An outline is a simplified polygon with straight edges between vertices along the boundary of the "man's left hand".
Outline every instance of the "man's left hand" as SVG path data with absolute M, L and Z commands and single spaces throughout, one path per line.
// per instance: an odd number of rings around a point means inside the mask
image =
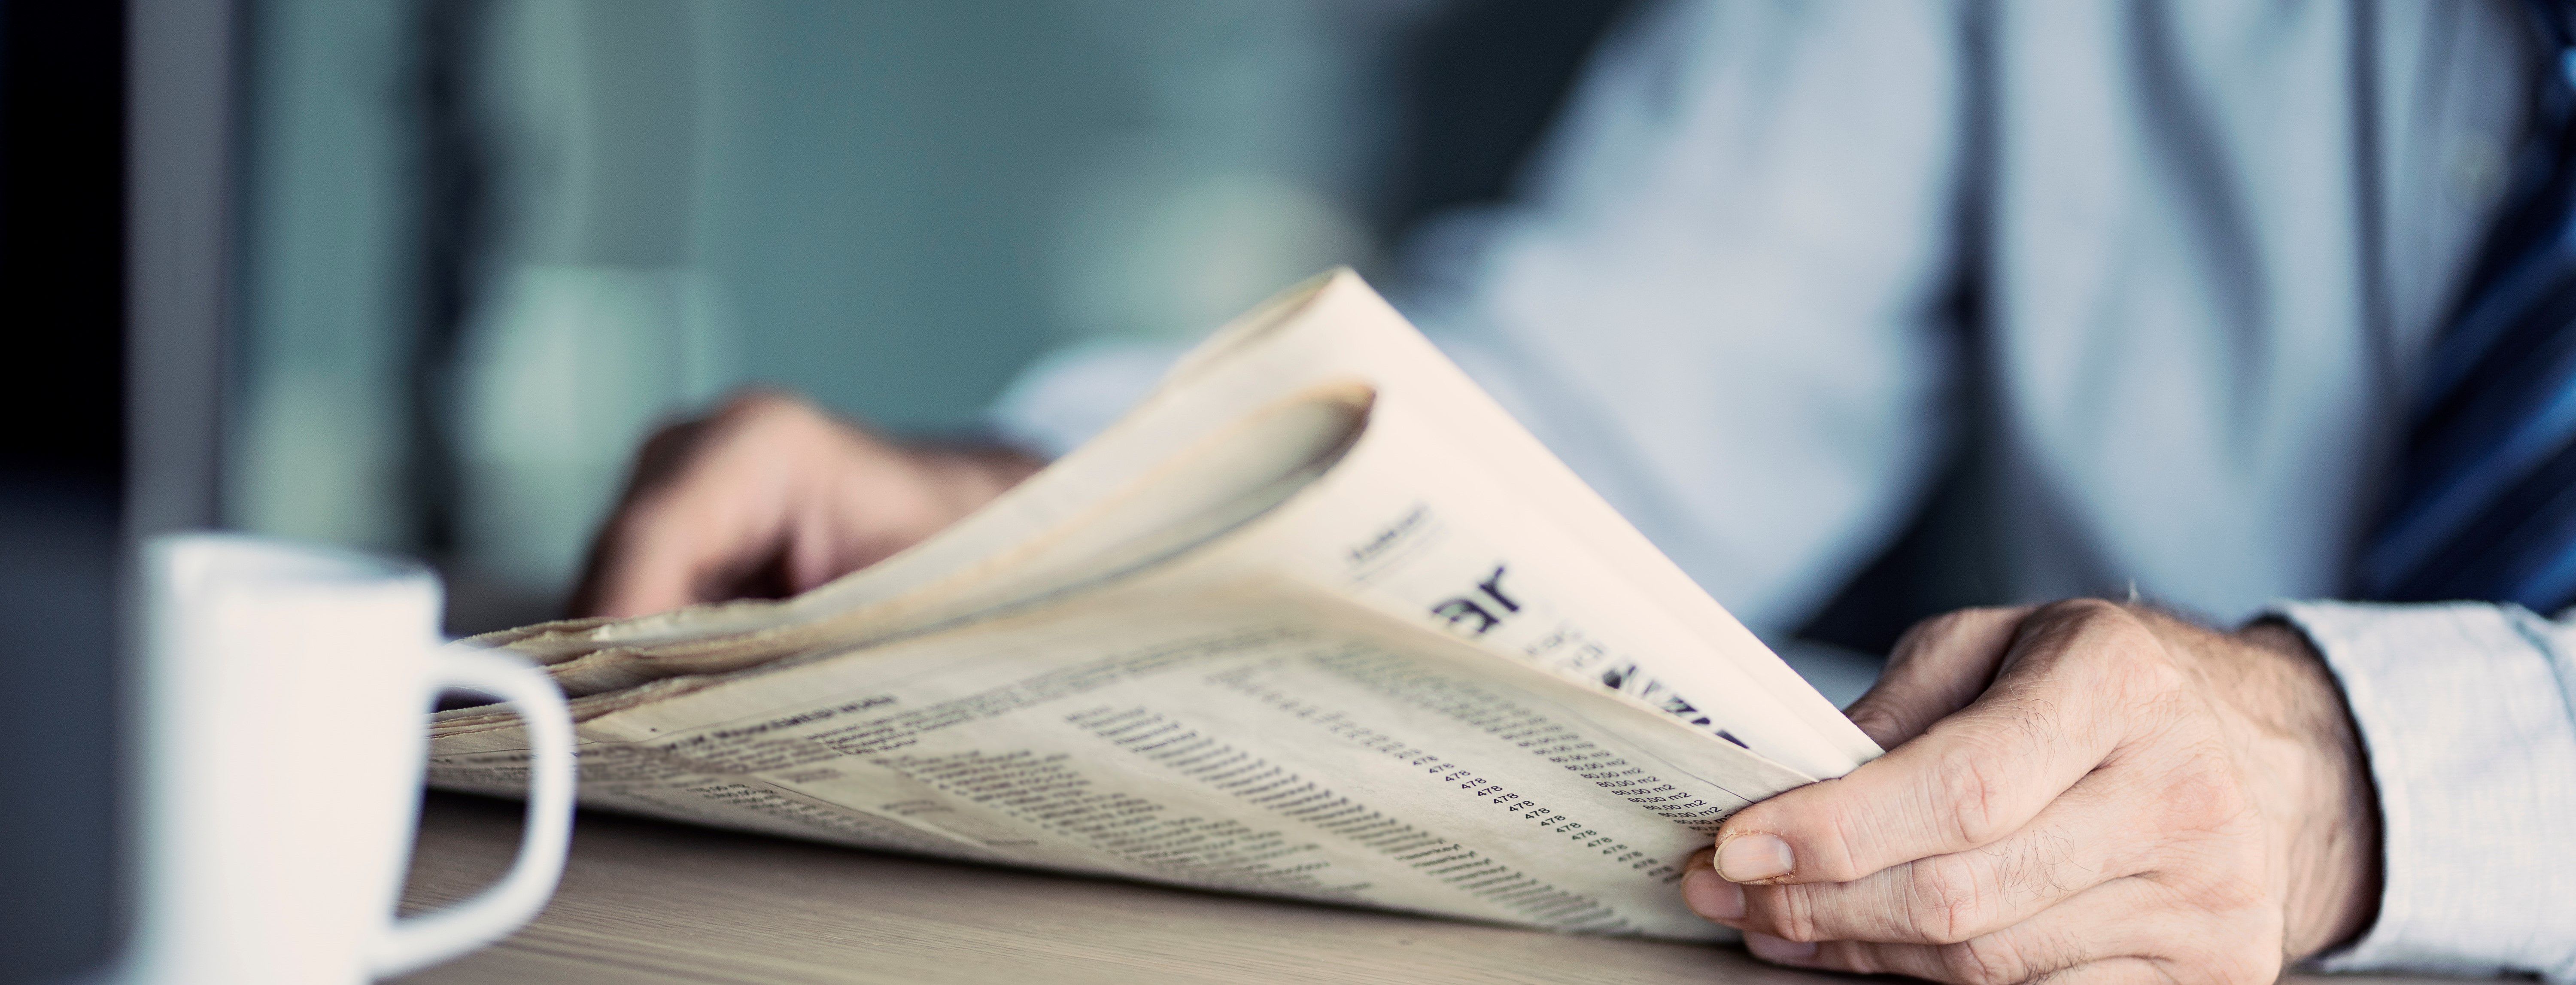
M 2375 915 L 2379 883 L 2378 810 L 2353 725 L 2334 681 L 2299 632 L 2267 622 L 2233 634 L 2214 633 L 2151 610 L 2086 600 L 2035 608 L 1967 610 L 1918 625 L 1899 645 L 1882 680 L 1848 714 L 1891 752 L 1844 777 L 1783 793 L 1734 815 L 1685 875 L 1684 896 L 1701 915 L 1743 931 L 1753 954 L 1779 964 L 1987 985 L 2032 981 L 2269 984 L 2285 964 L 2354 938 Z

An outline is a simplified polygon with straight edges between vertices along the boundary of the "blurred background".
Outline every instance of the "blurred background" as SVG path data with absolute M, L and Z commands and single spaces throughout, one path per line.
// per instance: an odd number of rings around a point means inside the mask
M 107 654 L 133 651 L 131 545 L 157 532 L 222 526 L 420 557 L 442 569 L 458 635 L 554 617 L 639 438 L 741 386 L 784 387 L 906 437 L 965 437 L 1003 386 L 1042 352 L 1095 340 L 1173 337 L 1203 331 L 1283 286 L 1341 262 L 1380 274 L 1405 231 L 1436 211 L 1500 197 L 1595 43 L 1632 3 L 1576 0 L 0 0 L 0 283 L 18 372 L 0 398 L 0 649 L 0 790 L 0 830 L 0 982 L 85 980 L 111 965 L 132 916 L 130 671 Z
M 1199 333 L 1287 284 L 1340 262 L 1377 273 L 1407 229 L 1437 210 L 1499 196 L 1593 45 L 1629 4 L 1618 0 L 741 0 L 256 0 L 241 27 L 239 244 L 215 509 L 226 526 L 430 557 L 451 582 L 454 633 L 553 617 L 637 441 L 654 427 L 746 384 L 783 387 L 905 436 L 960 436 L 1013 375 L 1042 352 L 1092 339 Z

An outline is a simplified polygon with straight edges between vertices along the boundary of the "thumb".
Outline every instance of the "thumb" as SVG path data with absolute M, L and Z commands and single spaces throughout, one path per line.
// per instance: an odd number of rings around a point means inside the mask
M 1875 686 L 1845 710 L 1847 716 L 1883 748 L 1892 748 L 1922 733 L 1935 722 L 1967 706 L 1988 688 L 2022 623 L 2035 606 L 1959 610 L 1918 623 L 1899 640 Z

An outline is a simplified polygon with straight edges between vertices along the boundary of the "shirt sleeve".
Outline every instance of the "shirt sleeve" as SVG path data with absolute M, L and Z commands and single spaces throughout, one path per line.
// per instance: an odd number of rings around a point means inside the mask
M 2576 777 L 2576 623 L 2549 621 L 2518 607 L 2470 603 L 2401 605 L 2314 602 L 2279 605 L 2276 611 L 2304 630 L 2338 678 L 2361 735 L 2381 805 L 2385 882 L 2378 919 L 2359 941 L 2322 962 L 2327 969 L 2401 971 L 2464 976 L 2535 973 L 2558 985 L 2576 981 Z
M 1047 460 L 1064 456 L 1115 422 L 1126 410 L 1143 398 L 1185 351 L 1180 342 L 1104 339 L 1068 346 L 1048 354 L 1019 374 L 984 413 L 984 429 L 999 442 Z
M 1971 151 L 1969 22 L 1950 4 L 1859 5 L 1740 1 L 1664 5 L 1627 26 L 1579 90 L 1510 207 L 1456 219 L 1419 237 L 1404 307 L 1487 389 L 1714 597 L 1755 631 L 1776 639 L 1794 629 L 1891 538 L 1919 501 L 1955 432 L 1957 351 L 1942 312 L 1959 273 L 1963 178 Z

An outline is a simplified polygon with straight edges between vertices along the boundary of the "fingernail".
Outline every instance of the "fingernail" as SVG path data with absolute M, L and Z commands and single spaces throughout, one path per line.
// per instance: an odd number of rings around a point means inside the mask
M 1744 891 L 1741 887 L 1722 878 L 1712 869 L 1693 869 L 1683 880 L 1682 892 L 1686 902 L 1694 912 L 1711 921 L 1731 921 L 1743 918 L 1746 904 Z
M 1790 845 L 1778 836 L 1762 833 L 1750 833 L 1731 839 L 1719 846 L 1715 868 L 1727 880 L 1738 883 L 1757 881 L 1789 874 L 1795 865 Z
M 1787 963 L 1798 963 L 1812 960 L 1817 953 L 1818 945 L 1812 942 L 1796 942 L 1755 932 L 1747 931 L 1744 936 L 1748 950 L 1756 956 L 1767 961 Z

